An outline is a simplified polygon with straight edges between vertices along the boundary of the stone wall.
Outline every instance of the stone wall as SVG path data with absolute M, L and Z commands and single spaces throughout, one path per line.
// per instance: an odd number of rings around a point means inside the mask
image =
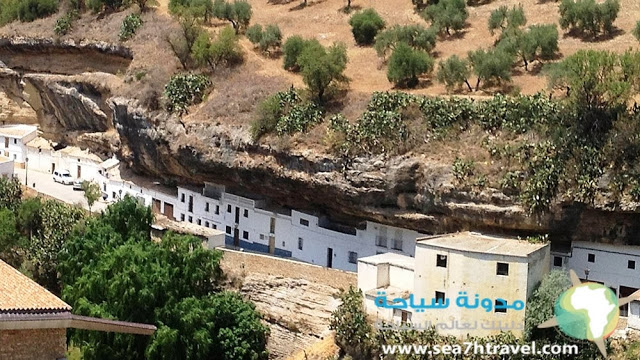
M 326 268 L 319 266 L 291 260 L 265 255 L 243 252 L 221 248 L 217 248 L 223 251 L 224 255 L 221 265 L 225 273 L 261 274 L 294 279 L 303 279 L 313 283 L 330 286 L 335 289 L 348 289 L 350 285 L 357 286 L 357 274 L 340 270 Z
M 66 329 L 34 329 L 30 330 L 6 330 L 0 331 L 0 360 L 54 360 L 64 358 L 66 350 Z

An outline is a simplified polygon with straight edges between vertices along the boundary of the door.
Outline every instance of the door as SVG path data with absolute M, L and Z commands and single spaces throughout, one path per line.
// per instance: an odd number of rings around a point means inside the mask
M 51 173 L 53 174 L 55 171 L 55 163 L 52 163 L 51 166 Z
M 234 242 L 234 246 L 239 247 L 239 230 L 240 229 L 236 228 L 234 230 L 234 236 L 233 238 Z
M 81 179 L 81 167 L 79 164 L 77 167 L 77 179 Z
M 277 218 L 273 217 L 270 220 L 270 233 L 273 234 L 275 233 L 275 229 L 276 219 Z
M 193 196 L 191 195 L 189 196 L 188 211 L 192 213 L 193 211 Z
M 239 224 L 240 213 L 240 209 L 241 208 L 237 207 L 235 209 L 235 223 L 238 224 Z
M 333 253 L 333 249 L 332 248 L 328 248 L 327 251 L 327 266 L 328 268 L 332 268 Z
M 9 147 L 9 138 L 7 137 L 4 138 L 5 142 L 5 146 L 4 144 L 5 149 Z
M 165 202 L 164 209 L 164 215 L 168 218 L 172 220 L 175 220 L 173 212 L 173 205 Z
M 623 298 L 629 296 L 639 289 L 620 285 L 619 295 L 618 298 Z M 629 313 L 629 304 L 626 304 L 620 307 L 620 316 L 628 317 Z
M 154 199 L 156 198 L 152 199 L 152 211 L 157 214 L 161 213 L 161 201 L 158 199 Z
M 269 236 L 269 252 L 270 254 L 274 254 L 275 250 L 275 236 Z

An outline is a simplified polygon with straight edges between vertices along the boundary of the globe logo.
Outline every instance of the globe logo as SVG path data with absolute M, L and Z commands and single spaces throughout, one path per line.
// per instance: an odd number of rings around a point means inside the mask
M 582 283 L 573 270 L 570 270 L 570 276 L 573 286 L 561 294 L 556 301 L 554 307 L 554 317 L 539 325 L 539 329 L 556 326 L 565 334 L 576 339 L 593 341 L 598 347 L 601 353 L 606 357 L 606 350 L 604 339 L 612 335 L 618 323 L 620 314 L 619 307 L 639 298 L 640 298 L 640 291 L 637 291 L 630 296 L 619 299 L 611 289 L 601 284 L 590 282 Z

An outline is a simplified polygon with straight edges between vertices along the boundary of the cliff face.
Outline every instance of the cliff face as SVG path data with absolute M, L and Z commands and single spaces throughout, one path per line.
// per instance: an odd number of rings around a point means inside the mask
M 0 88 L 14 100 L 25 101 L 33 107 L 45 136 L 53 140 L 87 147 L 104 156 L 116 154 L 136 172 L 186 183 L 216 182 L 268 197 L 279 204 L 296 208 L 320 210 L 339 220 L 350 221 L 368 219 L 429 233 L 437 233 L 464 229 L 508 233 L 549 232 L 558 239 L 576 238 L 609 242 L 637 243 L 639 236 L 640 217 L 635 211 L 619 212 L 573 204 L 561 204 L 552 213 L 542 216 L 530 216 L 512 199 L 495 189 L 487 189 L 481 192 L 462 192 L 453 187 L 450 165 L 428 162 L 419 154 L 390 157 L 370 157 L 347 160 L 309 151 L 278 151 L 266 146 L 253 144 L 246 134 L 237 134 L 227 127 L 210 122 L 184 123 L 178 117 L 159 111 L 150 111 L 134 100 L 116 95 L 120 78 L 107 72 L 56 74 L 34 73 L 30 71 L 18 72 L 7 67 L 0 69 Z M 127 50 L 84 46 L 73 50 L 97 52 L 126 59 Z M 0 41 L 0 60 L 11 45 Z M 20 51 L 26 51 L 23 43 Z

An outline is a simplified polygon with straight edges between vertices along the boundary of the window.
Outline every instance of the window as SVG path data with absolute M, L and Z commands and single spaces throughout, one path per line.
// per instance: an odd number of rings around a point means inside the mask
M 249 233 L 247 231 L 243 231 L 243 239 L 248 239 L 249 237 Z
M 205 221 L 205 227 L 210 227 L 209 224 L 209 222 L 207 221 Z
M 231 234 L 231 228 L 230 226 L 226 226 L 226 230 L 225 228 L 227 234 Z
M 185 214 L 181 214 L 180 217 L 181 221 L 185 221 Z
M 445 293 L 443 292 L 436 291 L 435 294 L 436 303 L 439 304 L 444 304 L 445 300 Z
M 248 218 L 248 209 L 244 209 L 243 214 L 244 217 L 247 218 Z
M 553 265 L 556 267 L 561 267 L 563 262 L 562 257 L 558 256 L 554 256 L 554 260 Z
M 507 312 L 505 300 L 500 299 L 496 299 L 495 301 L 494 310 L 497 313 L 505 313 Z
M 217 225 L 216 224 L 212 224 L 212 228 L 215 229 L 217 229 Z
M 201 225 L 201 219 L 197 219 L 197 224 L 200 225 Z
M 282 247 L 283 247 L 287 246 L 284 244 L 286 244 L 284 240 L 282 243 Z
M 194 217 L 190 216 L 189 215 L 188 220 L 191 224 L 193 222 L 193 218 Z
M 633 260 L 628 260 L 628 269 L 635 269 L 635 261 Z
M 303 238 L 299 237 L 298 240 L 298 248 L 299 250 L 303 250 Z
M 588 256 L 588 262 L 593 263 L 595 262 L 595 254 L 591 253 L 589 253 Z
M 218 215 L 219 213 L 219 205 L 216 205 L 216 207 L 215 214 Z
M 305 219 L 300 218 L 302 219 L 300 219 L 300 224 L 304 226 L 309 226 L 309 221 Z
M 210 211 L 210 205 L 207 201 L 205 204 L 205 211 L 208 212 Z
M 185 195 L 183 192 L 181 195 L 181 202 L 183 202 L 184 204 L 185 200 Z
M 358 256 L 356 252 L 354 252 L 350 251 L 349 253 L 348 251 L 348 259 L 349 263 L 356 264 L 357 264 L 357 260 Z
M 398 250 L 402 251 L 403 249 L 403 241 L 401 238 L 397 238 L 393 240 L 393 248 L 394 250 Z
M 497 263 L 497 267 L 496 274 L 499 275 L 508 276 L 509 272 L 509 264 L 505 263 L 501 263 L 499 262 Z
M 437 255 L 436 264 L 437 267 L 442 267 L 446 268 L 447 266 L 447 256 L 445 255 Z
M 17 145 L 17 139 L 13 139 L 15 145 L 16 143 Z
M 386 236 L 376 236 L 376 246 L 383 247 L 387 248 L 387 240 Z
M 232 212 L 232 207 L 233 206 L 229 205 L 227 207 L 227 212 L 230 213 Z
M 264 240 L 265 238 L 264 234 L 260 234 L 259 236 L 260 240 Z

